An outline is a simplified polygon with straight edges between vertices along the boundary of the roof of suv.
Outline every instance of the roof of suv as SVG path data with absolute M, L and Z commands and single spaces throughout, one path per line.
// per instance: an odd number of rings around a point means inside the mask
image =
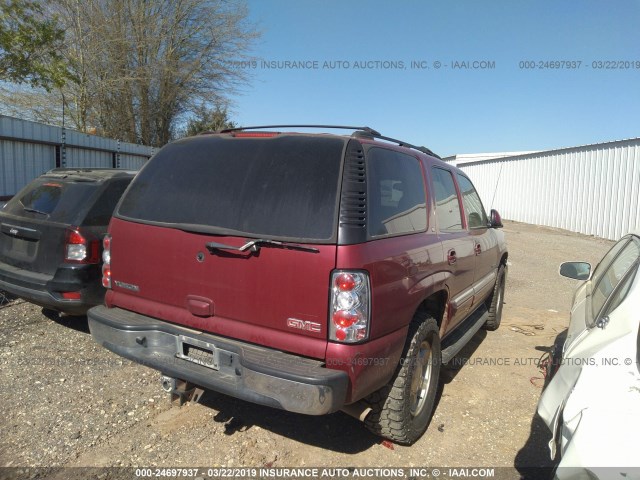
M 96 181 L 102 181 L 114 178 L 131 178 L 138 172 L 134 171 L 110 168 L 56 168 L 44 173 L 48 177 L 53 177 L 59 179 L 81 180 Z
M 269 125 L 263 126 L 240 127 L 220 130 L 218 131 L 209 131 L 201 132 L 201 134 L 222 134 L 241 135 L 244 137 L 256 136 L 254 137 L 265 137 L 272 134 L 276 135 L 283 132 L 246 132 L 249 130 L 258 130 L 284 128 L 303 128 L 326 129 L 335 129 L 354 130 L 350 137 L 355 138 L 373 140 L 382 140 L 403 147 L 413 149 L 436 158 L 441 159 L 441 157 L 428 148 L 423 146 L 416 146 L 404 141 L 385 136 L 379 132 L 369 127 L 322 125 Z M 286 132 L 289 134 L 299 132 Z

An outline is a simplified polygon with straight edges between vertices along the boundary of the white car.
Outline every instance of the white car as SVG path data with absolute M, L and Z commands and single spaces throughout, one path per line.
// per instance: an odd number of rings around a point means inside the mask
M 636 436 L 640 430 L 640 338 L 639 334 L 640 314 L 640 277 L 637 273 L 640 260 L 640 235 L 628 234 L 614 245 L 592 272 L 590 264 L 582 262 L 564 262 L 560 268 L 560 275 L 584 281 L 575 293 L 567 336 L 557 371 L 541 395 L 537 411 L 552 432 L 552 439 L 549 443 L 552 459 L 561 456 L 556 473 L 556 478 L 603 478 L 640 479 L 640 450 Z

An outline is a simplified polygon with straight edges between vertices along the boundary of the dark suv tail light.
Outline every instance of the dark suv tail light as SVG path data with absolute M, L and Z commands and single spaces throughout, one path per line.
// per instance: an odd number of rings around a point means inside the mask
M 64 251 L 64 258 L 66 262 L 88 264 L 97 264 L 100 260 L 100 242 L 86 233 L 81 232 L 77 227 L 69 227 L 66 232 Z
M 331 280 L 331 300 L 329 316 L 329 338 L 334 341 L 345 343 L 354 343 L 364 341 L 369 337 L 370 321 L 370 292 L 369 277 L 366 272 L 341 270 L 333 272 Z
M 111 278 L 110 257 L 111 237 L 108 233 L 103 240 L 103 249 L 102 258 L 103 262 L 102 273 L 102 285 L 106 288 L 111 288 Z

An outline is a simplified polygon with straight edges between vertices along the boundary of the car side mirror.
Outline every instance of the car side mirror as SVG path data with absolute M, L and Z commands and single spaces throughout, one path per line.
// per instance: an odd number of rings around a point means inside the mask
M 501 217 L 497 210 L 493 209 L 490 212 L 489 228 L 503 228 Z
M 591 270 L 591 265 L 586 262 L 565 262 L 560 265 L 559 274 L 565 277 L 578 280 L 587 280 L 590 278 Z

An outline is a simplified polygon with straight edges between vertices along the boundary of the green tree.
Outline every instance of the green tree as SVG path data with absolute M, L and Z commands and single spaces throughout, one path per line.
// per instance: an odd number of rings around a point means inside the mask
M 41 4 L 31 0 L 0 0 L 0 80 L 16 83 L 28 83 L 34 87 L 41 87 L 49 91 L 53 88 L 59 88 L 72 78 L 66 61 L 60 52 L 64 45 L 65 31 L 58 26 L 57 17 L 46 18 Z
M 209 108 L 203 104 L 194 109 L 194 116 L 189 119 L 187 125 L 185 132 L 185 136 L 192 136 L 205 131 L 216 131 L 224 129 L 236 128 L 238 125 L 229 119 L 227 108 L 218 106 L 214 108 Z

